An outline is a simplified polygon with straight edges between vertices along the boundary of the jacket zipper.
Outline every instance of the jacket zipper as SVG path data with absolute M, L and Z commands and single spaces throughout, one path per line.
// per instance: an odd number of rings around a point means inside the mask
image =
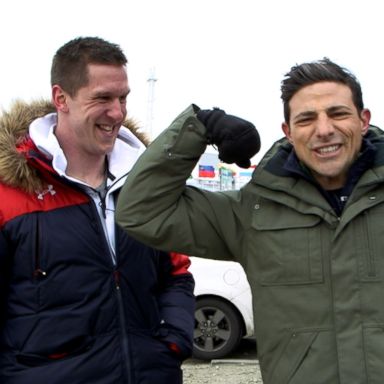
M 37 213 L 37 217 L 36 221 L 37 221 L 36 229 L 37 227 L 34 257 L 34 264 L 33 277 L 36 281 L 46 276 L 48 274 L 41 267 L 41 263 L 40 244 L 42 243 L 41 234 L 41 230 L 39 216 Z
M 117 262 L 116 257 L 116 253 L 111 247 L 109 238 L 108 233 L 104 232 L 104 228 L 101 220 L 106 219 L 106 198 L 108 191 L 111 187 L 111 185 L 107 190 L 107 192 L 104 197 L 98 193 L 100 200 L 100 206 L 102 211 L 103 219 L 102 219 L 97 211 L 96 203 L 92 197 L 91 199 L 96 209 L 96 214 L 98 218 L 100 226 L 102 227 L 102 231 L 104 235 L 104 239 L 111 258 L 111 260 L 114 266 L 113 275 L 115 289 L 117 298 L 119 319 L 122 338 L 121 339 L 122 352 L 126 363 L 122 365 L 125 367 L 127 380 L 127 384 L 132 384 L 131 367 L 131 358 L 128 346 L 130 345 L 129 335 L 126 330 L 126 322 L 124 312 L 124 306 L 121 292 L 120 283 L 120 273 L 116 266 Z M 116 239 L 116 232 L 115 237 Z
M 131 357 L 128 346 L 130 343 L 129 336 L 126 330 L 126 322 L 125 318 L 123 301 L 120 286 L 120 273 L 118 270 L 114 270 L 113 276 L 116 290 L 116 294 L 118 303 L 118 309 L 120 325 L 122 335 L 122 339 L 121 343 L 123 351 L 123 356 L 125 356 L 126 362 L 124 365 L 126 369 L 127 379 L 127 383 L 130 384 L 132 383 L 131 370 Z

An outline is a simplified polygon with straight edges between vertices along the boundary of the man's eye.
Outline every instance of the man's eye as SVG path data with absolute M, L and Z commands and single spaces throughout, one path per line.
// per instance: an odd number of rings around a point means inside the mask
M 349 116 L 350 114 L 347 112 L 343 111 L 341 112 L 336 112 L 331 115 L 332 118 L 335 119 L 343 119 Z
M 296 125 L 306 125 L 310 123 L 312 123 L 310 122 L 314 119 L 307 117 L 309 118 L 303 118 L 296 121 Z
M 101 95 L 98 95 L 94 97 L 94 99 L 96 102 L 105 103 L 109 101 L 110 99 L 110 97 L 106 95 L 105 96 Z

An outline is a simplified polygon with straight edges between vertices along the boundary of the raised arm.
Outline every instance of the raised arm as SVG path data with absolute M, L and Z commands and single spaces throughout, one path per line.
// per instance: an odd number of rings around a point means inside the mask
M 249 156 L 244 149 L 244 142 L 249 143 L 248 131 L 254 136 L 255 127 L 241 119 L 225 114 L 222 110 L 202 111 L 192 104 L 175 119 L 171 126 L 160 135 L 147 149 L 139 159 L 130 173 L 120 195 L 117 206 L 117 221 L 134 237 L 159 249 L 170 250 L 198 256 L 232 259 L 239 245 L 234 237 L 239 230 L 233 207 L 236 197 L 235 193 L 210 192 L 187 186 L 186 182 L 200 157 L 204 152 L 208 143 L 217 144 L 220 158 L 225 161 L 226 156 L 236 154 L 235 147 L 242 143 L 241 151 L 233 159 L 241 159 L 243 163 L 245 157 L 250 157 L 256 152 Z M 196 115 L 200 111 L 200 117 Z

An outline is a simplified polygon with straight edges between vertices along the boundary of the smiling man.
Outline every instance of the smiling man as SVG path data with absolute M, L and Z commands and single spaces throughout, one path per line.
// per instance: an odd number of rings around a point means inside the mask
M 369 126 L 370 115 L 369 110 L 365 109 L 358 111 L 353 103 L 351 90 L 345 85 L 331 82 L 320 82 L 303 88 L 296 92 L 289 102 L 290 108 L 290 114 L 289 123 L 283 123 L 283 130 L 286 136 L 295 149 L 296 154 L 301 161 L 308 166 L 319 185 L 326 190 L 342 188 L 347 181 L 348 171 L 360 152 L 362 138 L 366 133 Z
M 181 362 L 191 354 L 194 323 L 194 280 L 188 270 L 190 259 L 180 254 L 158 251 L 133 239 L 115 223 L 115 201 L 129 171 L 145 148 L 145 138 L 127 117 L 127 96 L 130 90 L 126 67 L 127 59 L 119 46 L 96 37 L 80 37 L 68 42 L 55 53 L 51 69 L 52 102 L 18 103 L 0 118 L 0 380 L 3 384 L 140 384 L 182 384 Z
M 255 328 L 261 370 L 264 384 L 381 384 L 384 376 L 384 306 L 383 302 L 384 282 L 384 225 L 384 133 L 370 124 L 370 111 L 364 108 L 360 84 L 350 71 L 326 59 L 293 66 L 281 83 L 285 120 L 282 126 L 285 137 L 274 144 L 255 169 L 251 181 L 239 191 L 209 192 L 186 185 L 187 178 L 209 142 L 217 145 L 220 156 L 246 166 L 246 154 L 254 154 L 259 146 L 251 124 L 217 109 L 201 110 L 193 105 L 176 118 L 172 125 L 152 143 L 133 168 L 120 195 L 117 207 L 117 220 L 133 236 L 153 246 L 181 251 L 201 257 L 235 260 L 243 265 L 252 290 Z
M 73 91 L 71 85 L 66 84 L 71 80 L 71 76 L 61 81 L 58 74 L 63 71 L 62 67 L 66 64 L 65 60 L 60 60 L 60 55 L 58 54 L 52 68 L 52 98 L 57 111 L 57 124 L 55 130 L 55 134 L 67 159 L 66 175 L 79 179 L 93 187 L 101 185 L 105 178 L 106 164 L 106 155 L 112 152 L 122 124 L 126 116 L 126 101 L 129 91 L 127 73 L 125 65 L 102 63 L 88 63 L 84 69 L 85 73 L 79 75 L 87 77 L 87 84 Z

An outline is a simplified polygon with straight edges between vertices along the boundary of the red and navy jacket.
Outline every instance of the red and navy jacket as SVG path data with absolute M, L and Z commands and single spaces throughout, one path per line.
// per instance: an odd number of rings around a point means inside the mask
M 132 238 L 116 224 L 115 231 L 115 264 L 110 256 L 110 250 L 94 200 L 74 183 L 58 176 L 52 168 L 49 158 L 39 151 L 26 133 L 31 119 L 50 111 L 51 105 L 39 104 L 30 106 L 17 103 L 13 110 L 0 119 L 0 148 L 7 147 L 0 160 L 0 384 L 30 384 L 34 383 L 65 384 L 125 384 L 182 384 L 181 362 L 191 355 L 194 323 L 194 281 L 188 270 L 190 262 L 188 256 L 162 252 L 146 246 Z

